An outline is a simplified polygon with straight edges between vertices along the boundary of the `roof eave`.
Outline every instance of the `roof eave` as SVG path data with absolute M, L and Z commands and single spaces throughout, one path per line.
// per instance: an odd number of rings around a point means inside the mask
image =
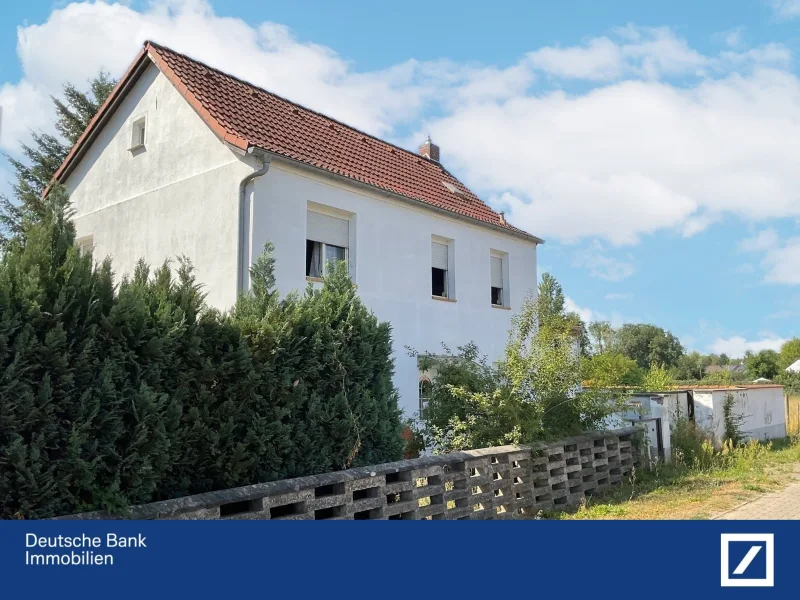
M 380 194 L 421 208 L 439 213 L 448 217 L 466 221 L 480 227 L 492 229 L 503 234 L 522 239 L 537 245 L 545 244 L 544 240 L 531 234 L 478 219 L 443 208 L 438 207 L 429 203 L 394 192 L 378 186 L 363 182 L 353 178 L 274 152 L 258 147 L 258 151 L 282 161 L 317 174 Z

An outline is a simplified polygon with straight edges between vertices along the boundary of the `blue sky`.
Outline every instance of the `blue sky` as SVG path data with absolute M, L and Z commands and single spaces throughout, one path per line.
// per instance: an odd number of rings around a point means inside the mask
M 540 253 L 540 270 L 552 272 L 562 283 L 572 305 L 587 319 L 655 323 L 676 333 L 688 348 L 740 355 L 747 349 L 777 348 L 782 340 L 800 334 L 800 102 L 800 0 L 617 2 L 503 2 L 487 10 L 486 2 L 207 2 L 203 0 L 109 3 L 28 2 L 5 5 L 0 22 L 0 103 L 5 111 L 0 149 L 15 154 L 30 128 L 50 128 L 49 98 L 65 80 L 84 82 L 102 66 L 121 75 L 145 38 L 153 39 L 411 149 L 429 133 L 442 147 L 442 162 L 492 205 L 506 210 L 510 221 L 547 240 Z M 0 161 L 0 192 L 8 190 L 9 166 Z

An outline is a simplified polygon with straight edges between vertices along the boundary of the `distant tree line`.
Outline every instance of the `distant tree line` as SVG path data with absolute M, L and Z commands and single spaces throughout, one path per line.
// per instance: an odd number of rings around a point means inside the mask
M 590 342 L 587 357 L 590 364 L 594 364 L 594 374 L 590 369 L 588 377 L 610 382 L 615 380 L 624 385 L 631 385 L 641 381 L 645 373 L 655 366 L 665 369 L 673 380 L 714 383 L 751 381 L 761 378 L 778 381 L 790 380 L 793 376 L 784 371 L 800 357 L 800 338 L 794 338 L 784 343 L 779 351 L 766 349 L 756 352 L 748 352 L 742 357 L 730 357 L 726 354 L 702 354 L 696 351 L 686 352 L 677 337 L 662 328 L 648 324 L 626 324 L 615 330 L 608 321 L 594 321 L 586 327 Z

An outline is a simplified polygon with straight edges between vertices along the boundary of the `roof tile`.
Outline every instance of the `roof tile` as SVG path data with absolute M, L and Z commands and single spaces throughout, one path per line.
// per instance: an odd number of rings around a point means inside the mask
M 243 140 L 249 145 L 329 171 L 440 208 L 519 233 L 526 233 L 509 224 L 438 163 L 400 148 L 222 72 L 158 44 L 148 42 L 146 46 L 158 65 L 161 61 L 168 66 L 164 73 L 177 79 L 174 84 L 188 89 L 200 105 L 199 112 L 211 115 L 218 123 L 225 139 Z M 450 183 L 459 192 L 451 192 L 442 182 Z

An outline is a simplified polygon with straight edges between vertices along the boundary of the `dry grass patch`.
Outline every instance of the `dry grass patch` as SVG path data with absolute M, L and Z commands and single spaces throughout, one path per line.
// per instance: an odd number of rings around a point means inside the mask
M 543 514 L 544 519 L 627 519 L 631 520 L 686 519 L 708 519 L 767 493 L 781 488 L 790 481 L 794 465 L 800 462 L 800 443 L 788 439 L 776 441 L 768 445 L 751 445 L 726 456 L 722 456 L 711 466 L 701 469 L 678 465 L 663 465 L 648 471 L 639 471 L 623 484 L 592 497 L 579 507 L 561 511 L 550 511 Z

